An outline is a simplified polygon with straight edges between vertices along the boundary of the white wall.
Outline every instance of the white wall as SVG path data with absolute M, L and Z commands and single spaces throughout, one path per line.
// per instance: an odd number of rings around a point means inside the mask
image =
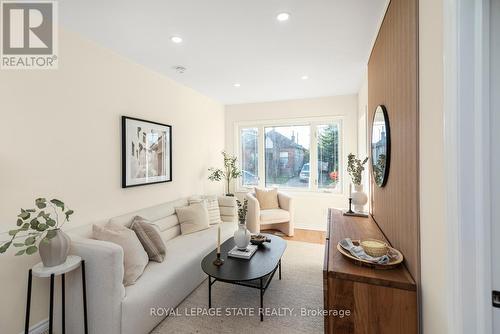
M 446 275 L 447 271 L 445 211 L 444 182 L 445 177 L 443 156 L 444 152 L 443 91 L 443 0 L 420 0 L 419 54 L 419 100 L 420 108 L 419 112 L 420 144 L 420 223 L 421 255 L 421 311 L 423 333 L 448 333 L 447 318 L 447 284 Z
M 14 227 L 19 207 L 32 207 L 34 199 L 40 196 L 61 198 L 76 211 L 73 220 L 67 227 L 84 224 L 195 193 L 222 193 L 222 185 L 206 182 L 208 166 L 220 164 L 220 152 L 224 147 L 224 109 L 222 105 L 167 78 L 131 62 L 72 33 L 60 30 L 60 61 L 58 70 L 42 71 L 0 71 L 0 123 L 2 127 L 0 134 L 0 233 Z M 169 124 L 173 126 L 173 182 L 121 190 L 121 154 L 120 119 L 121 114 Z M 28 267 L 39 260 L 38 254 L 28 257 L 14 257 L 11 252 L 0 256 L 0 333 L 20 333 L 23 327 Z M 47 317 L 48 296 L 46 280 L 34 279 L 34 292 L 32 300 L 32 325 Z M 5 234 L 0 234 L 0 240 L 8 239 Z
M 368 138 L 371 134 L 368 128 L 368 74 L 367 69 L 364 76 L 361 87 L 358 94 L 358 154 L 360 159 L 362 159 L 369 156 L 369 145 Z M 371 162 L 369 159 L 365 165 L 365 169 L 363 173 L 363 177 L 362 182 L 364 186 L 364 190 L 367 194 L 369 199 L 368 203 L 366 207 L 369 208 L 371 203 L 370 196 L 370 181 L 369 183 L 370 169 Z M 369 212 L 370 210 L 366 210 Z
M 272 102 L 232 105 L 226 106 L 226 149 L 231 152 L 238 153 L 235 147 L 235 124 L 244 121 L 278 120 L 283 119 L 310 117 L 322 117 L 341 116 L 343 120 L 344 141 L 343 146 L 343 157 L 344 161 L 349 152 L 357 153 L 357 124 L 358 100 L 357 95 L 340 96 Z M 347 207 L 347 196 L 349 180 L 345 165 L 344 167 L 343 194 L 333 194 L 306 192 L 291 192 L 296 200 L 296 227 L 310 229 L 325 230 L 327 209 L 331 207 L 342 208 Z

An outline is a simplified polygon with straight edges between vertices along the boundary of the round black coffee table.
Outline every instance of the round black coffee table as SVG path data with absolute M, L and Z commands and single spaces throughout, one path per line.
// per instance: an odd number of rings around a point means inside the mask
M 235 245 L 234 239 L 230 238 L 221 245 L 221 257 L 224 261 L 223 266 L 216 266 L 212 263 L 216 258 L 216 250 L 213 251 L 202 260 L 201 265 L 204 272 L 208 275 L 209 291 L 209 308 L 211 308 L 211 286 L 217 281 L 244 286 L 260 290 L 260 310 L 259 310 L 261 321 L 263 321 L 263 296 L 277 270 L 279 271 L 279 278 L 281 281 L 281 258 L 286 248 L 286 241 L 279 237 L 268 234 L 263 234 L 272 241 L 269 243 L 265 243 L 259 247 L 250 260 L 244 259 L 228 257 L 228 253 Z

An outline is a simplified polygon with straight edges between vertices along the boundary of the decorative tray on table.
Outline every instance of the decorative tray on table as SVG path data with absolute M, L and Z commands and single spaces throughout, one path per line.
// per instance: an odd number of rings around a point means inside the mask
M 380 264 L 371 262 L 357 257 L 352 254 L 348 250 L 344 248 L 338 242 L 337 249 L 340 253 L 351 261 L 358 265 L 364 266 L 377 269 L 392 269 L 398 267 L 402 263 L 404 258 L 401 252 L 394 248 L 387 246 L 387 254 L 389 258 L 389 262 L 385 264 Z M 352 240 L 352 243 L 356 246 L 360 246 L 360 240 Z

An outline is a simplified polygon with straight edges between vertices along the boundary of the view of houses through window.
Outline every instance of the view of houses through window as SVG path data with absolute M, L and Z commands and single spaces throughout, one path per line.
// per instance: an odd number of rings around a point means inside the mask
M 339 191 L 340 173 L 341 168 L 339 157 L 340 137 L 340 122 L 325 122 L 303 125 L 265 125 L 240 128 L 239 134 L 240 148 L 240 160 L 243 173 L 240 184 L 244 187 L 262 186 L 269 187 L 298 188 L 316 190 L 323 190 Z M 263 163 L 259 167 L 259 161 Z

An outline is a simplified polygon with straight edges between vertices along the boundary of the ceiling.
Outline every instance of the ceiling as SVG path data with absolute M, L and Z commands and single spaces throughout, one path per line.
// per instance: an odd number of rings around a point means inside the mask
M 386 7 L 388 0 L 168 0 L 152 0 L 148 1 L 128 0 L 61 0 L 59 4 L 59 18 L 62 26 L 78 33 L 120 54 L 148 67 L 225 104 L 244 103 L 358 93 L 371 48 Z M 280 23 L 275 17 L 282 12 L 290 13 L 290 20 Z M 187 69 L 182 75 L 172 68 L 178 64 Z M 184 42 L 176 44 L 169 39 L 173 36 L 181 36 Z M 233 87 L 236 82 L 241 87 Z M 301 78 L 308 75 L 307 81 Z

